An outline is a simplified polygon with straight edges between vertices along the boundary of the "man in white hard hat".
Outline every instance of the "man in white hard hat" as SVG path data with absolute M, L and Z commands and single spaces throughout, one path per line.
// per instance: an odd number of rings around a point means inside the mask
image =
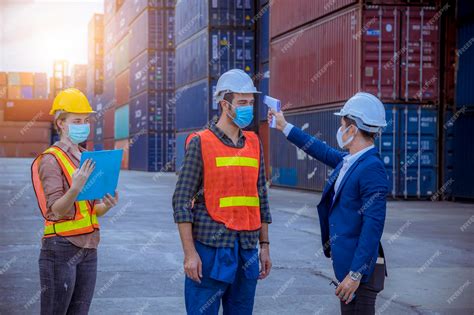
M 378 98 L 368 93 L 357 93 L 347 101 L 342 109 L 334 115 L 340 116 L 340 127 L 335 135 L 340 149 L 347 149 L 349 153 L 334 149 L 318 139 L 305 133 L 285 120 L 283 113 L 273 111 L 269 112 L 269 119 L 275 118 L 278 129 L 286 135 L 287 139 L 308 154 L 334 169 L 324 189 L 318 208 L 323 248 L 325 256 L 332 259 L 334 272 L 338 282 L 336 294 L 340 300 L 342 314 L 374 314 L 376 296 L 382 290 L 386 273 L 384 254 L 380 241 L 383 231 L 386 212 L 386 199 L 389 184 L 384 165 L 374 145 L 374 139 L 386 125 L 384 106 Z
M 267 278 L 271 268 L 269 249 L 268 226 L 271 220 L 267 196 L 263 151 L 259 138 L 255 133 L 241 130 L 251 123 L 253 115 L 254 94 L 258 93 L 250 77 L 243 70 L 233 69 L 223 74 L 218 80 L 215 96 L 219 104 L 221 113 L 217 122 L 211 122 L 208 127 L 189 136 L 186 141 L 186 153 L 173 197 L 174 219 L 178 226 L 184 253 L 185 289 L 185 300 L 187 314 L 218 314 L 221 300 L 225 314 L 252 314 L 257 280 Z M 256 247 L 260 243 L 260 253 Z

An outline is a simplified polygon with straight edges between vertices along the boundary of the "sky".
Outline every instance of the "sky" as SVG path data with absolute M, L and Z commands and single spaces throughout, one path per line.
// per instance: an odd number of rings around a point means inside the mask
M 0 71 L 7 71 L 46 72 L 51 76 L 54 59 L 67 59 L 70 65 L 87 63 L 88 24 L 94 13 L 103 13 L 103 0 L 0 0 Z

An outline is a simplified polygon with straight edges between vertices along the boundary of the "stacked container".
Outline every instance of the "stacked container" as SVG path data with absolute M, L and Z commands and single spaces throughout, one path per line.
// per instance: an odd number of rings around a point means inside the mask
M 218 114 L 218 105 L 214 99 L 213 94 L 217 80 L 221 74 L 233 68 L 242 69 L 252 76 L 255 74 L 255 64 L 254 1 L 247 0 L 239 1 L 183 0 L 176 3 L 176 91 L 174 101 L 176 105 L 177 153 L 177 168 L 179 168 L 184 152 L 183 140 L 189 132 L 205 127 L 210 120 Z
M 71 77 L 72 83 L 72 87 L 79 89 L 82 93 L 87 93 L 87 73 L 88 65 L 86 64 L 77 64 L 73 66 Z
M 47 74 L 45 73 L 34 73 L 34 99 L 47 99 L 48 97 L 48 83 Z
M 104 14 L 94 14 L 89 23 L 88 28 L 88 57 L 87 80 L 87 95 L 94 96 L 103 93 L 104 71 Z
M 172 103 L 174 84 L 175 65 L 174 58 L 175 37 L 174 32 L 174 1 L 147 1 L 141 0 L 133 3 L 129 20 L 130 30 L 129 58 L 130 66 L 129 80 L 130 92 L 130 144 L 129 161 L 130 169 L 146 171 L 174 171 L 174 152 L 175 144 L 174 121 L 174 103 Z
M 7 86 L 8 79 L 7 79 L 8 77 L 6 72 L 0 72 L 0 100 L 8 98 L 7 97 L 8 85 Z
M 19 99 L 34 99 L 34 84 L 35 82 L 34 77 L 34 73 L 30 72 L 9 72 L 7 76 L 7 80 L 8 84 L 7 89 L 7 98 L 12 100 Z
M 423 126 L 425 116 L 437 122 L 439 95 L 439 8 L 424 5 L 433 1 L 420 1 L 417 5 L 405 4 L 400 1 L 364 1 L 350 0 L 331 3 L 309 1 L 298 1 L 280 0 L 271 5 L 270 24 L 271 45 L 270 50 L 270 72 L 279 74 L 270 78 L 270 94 L 282 101 L 285 112 L 293 113 L 297 127 L 319 126 L 323 140 L 333 142 L 339 124 L 338 118 L 326 114 L 342 106 L 344 102 L 358 91 L 369 92 L 381 99 L 389 112 L 395 112 L 397 133 L 390 150 L 395 153 L 386 164 L 388 173 L 396 177 L 392 179 L 394 196 L 423 198 L 435 194 L 437 187 L 437 158 L 425 159 L 427 155 L 438 157 L 437 133 L 424 134 L 424 130 L 410 127 L 417 124 Z M 271 164 L 273 169 L 287 169 L 280 173 L 276 184 L 294 187 L 321 190 L 327 175 L 327 169 L 305 157 L 296 149 L 286 162 L 278 158 L 284 150 L 279 145 L 271 145 Z M 424 136 L 433 137 L 429 141 L 429 155 L 422 146 Z M 281 137 L 275 131 L 271 131 L 272 144 Z M 328 128 L 320 126 L 327 126 L 328 120 L 333 121 Z M 304 120 L 301 125 L 298 117 Z M 411 166 L 405 166 L 408 160 Z

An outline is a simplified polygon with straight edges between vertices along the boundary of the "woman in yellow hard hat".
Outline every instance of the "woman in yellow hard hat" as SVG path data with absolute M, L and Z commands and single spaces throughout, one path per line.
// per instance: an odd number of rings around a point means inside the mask
M 84 150 L 79 144 L 87 139 L 90 131 L 89 116 L 94 112 L 84 94 L 78 90 L 71 88 L 60 92 L 55 99 L 50 114 L 54 116 L 54 125 L 61 139 L 37 157 L 32 165 L 32 180 L 39 207 L 45 221 L 44 233 L 39 261 L 41 289 L 41 314 L 87 314 L 92 300 L 97 274 L 97 247 L 100 239 L 98 217 L 103 215 L 118 202 L 118 194 L 114 197 L 109 194 L 100 201 L 76 201 L 77 197 L 83 188 L 94 168 L 94 163 L 89 159 L 78 169 L 81 154 Z

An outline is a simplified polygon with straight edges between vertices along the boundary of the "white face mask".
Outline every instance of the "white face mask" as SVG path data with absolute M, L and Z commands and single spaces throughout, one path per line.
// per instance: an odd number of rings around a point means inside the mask
M 351 136 L 345 141 L 342 140 L 344 134 L 348 131 L 351 126 L 347 127 L 344 131 L 341 130 L 342 126 L 338 129 L 336 136 L 338 145 L 341 149 L 342 149 L 351 142 L 354 138 L 354 136 L 355 134 Z M 356 129 L 356 133 L 358 130 L 358 128 L 354 126 Z

